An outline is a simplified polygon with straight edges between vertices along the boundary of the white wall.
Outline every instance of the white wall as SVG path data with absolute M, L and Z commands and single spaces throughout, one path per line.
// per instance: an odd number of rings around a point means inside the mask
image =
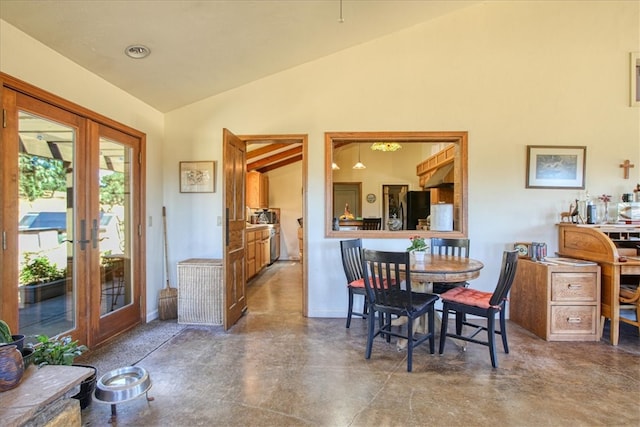
M 136 129 L 145 133 L 147 137 L 146 165 L 147 253 L 147 319 L 157 318 L 158 293 L 165 283 L 164 276 L 162 244 L 162 208 L 163 164 L 162 160 L 164 139 L 164 118 L 163 114 L 86 70 L 25 34 L 3 20 L 0 20 L 0 71 L 31 84 Z
M 281 246 L 281 251 L 280 260 L 299 260 L 299 246 L 297 234 L 299 226 L 297 219 L 302 217 L 303 205 L 302 163 L 298 162 L 269 172 L 267 174 L 269 181 L 269 207 L 280 208 Z
M 1 20 L 0 69 L 149 134 L 148 211 L 155 218 L 147 241 L 149 304 L 156 298 L 162 275 L 161 235 L 157 229 L 161 204 L 168 206 L 172 277 L 175 282 L 175 262 L 190 257 L 221 257 L 223 236 L 215 218 L 222 215 L 221 170 L 223 127 L 237 134 L 309 134 L 307 215 L 309 310 L 311 316 L 345 316 L 346 294 L 338 250 L 338 240 L 324 238 L 324 131 L 465 130 L 469 132 L 469 236 L 472 241 L 472 255 L 487 265 L 473 285 L 489 291 L 496 283 L 501 253 L 516 241 L 546 241 L 552 253 L 557 247 L 555 222 L 580 190 L 525 190 L 526 145 L 587 145 L 586 185 L 591 195 L 610 194 L 617 198 L 640 182 L 640 108 L 629 107 L 629 52 L 640 51 L 640 6 L 638 2 L 517 2 L 489 1 L 269 77 L 166 114 L 164 140 L 161 119 L 156 112 L 38 44 Z M 214 160 L 218 161 L 216 194 L 180 194 L 178 188 L 178 160 Z M 407 246 L 406 240 L 365 240 L 367 247 L 402 250 Z M 619 164 L 626 158 L 636 165 L 624 181 Z M 51 67 L 36 67 L 44 54 Z
M 548 242 L 551 252 L 558 248 L 555 225 L 560 215 L 581 192 L 574 190 L 525 190 L 526 145 L 587 145 L 586 185 L 592 195 L 607 193 L 617 197 L 639 183 L 640 159 L 640 109 L 629 107 L 629 52 L 640 50 L 639 6 L 637 2 L 487 2 L 277 74 L 166 114 L 166 170 L 173 169 L 177 158 L 221 159 L 221 138 L 223 126 L 238 134 L 271 134 L 308 133 L 309 141 L 307 234 L 309 270 L 309 315 L 314 316 L 344 316 L 346 308 L 346 295 L 338 250 L 338 240 L 324 238 L 324 131 L 469 130 L 469 236 L 472 241 L 472 255 L 487 265 L 474 285 L 489 290 L 495 286 L 502 251 L 521 239 Z M 166 204 L 177 207 L 182 235 L 193 236 L 206 227 L 204 216 L 190 228 L 184 220 L 195 212 L 220 211 L 222 194 L 216 193 L 215 198 L 186 200 L 166 181 Z M 408 245 L 404 240 L 366 240 L 369 247 L 403 250 Z M 208 243 L 200 248 L 218 255 L 221 250 L 220 227 L 213 227 Z M 619 164 L 626 158 L 638 166 L 631 170 L 631 179 L 623 180 Z M 185 140 L 191 144 L 184 153 Z

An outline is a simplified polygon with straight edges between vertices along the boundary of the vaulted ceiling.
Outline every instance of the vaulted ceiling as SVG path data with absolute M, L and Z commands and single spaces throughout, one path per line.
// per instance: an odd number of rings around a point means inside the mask
M 196 1 L 140 0 L 116 1 L 99 0 L 11 1 L 1 0 L 0 5 L 0 18 L 93 73 L 162 112 L 167 112 L 299 65 L 439 17 L 456 10 L 476 4 L 481 1 L 419 0 L 215 0 Z M 301 157 L 301 146 L 250 147 L 249 160 L 252 168 L 265 171 Z M 127 46 L 140 43 L 150 48 L 151 54 L 146 59 L 131 59 L 124 54 Z

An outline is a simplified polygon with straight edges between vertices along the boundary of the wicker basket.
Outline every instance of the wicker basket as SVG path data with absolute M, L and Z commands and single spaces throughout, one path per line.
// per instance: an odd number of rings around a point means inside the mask
M 223 325 L 223 270 L 222 259 L 198 259 L 194 258 L 179 262 L 177 266 L 178 282 L 178 324 L 186 324 Z

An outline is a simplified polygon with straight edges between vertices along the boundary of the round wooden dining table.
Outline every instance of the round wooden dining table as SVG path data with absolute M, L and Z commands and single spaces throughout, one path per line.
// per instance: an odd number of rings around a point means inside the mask
M 484 267 L 483 263 L 474 259 L 448 255 L 430 254 L 425 254 L 423 262 L 416 262 L 412 256 L 410 268 L 412 282 L 443 282 L 448 283 L 463 282 L 477 278 L 480 274 L 480 270 Z

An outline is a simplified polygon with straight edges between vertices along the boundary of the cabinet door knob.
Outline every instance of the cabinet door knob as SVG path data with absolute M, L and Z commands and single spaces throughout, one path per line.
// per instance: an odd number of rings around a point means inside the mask
M 581 323 L 582 319 L 579 317 L 568 317 L 567 320 L 568 323 Z
M 567 286 L 569 290 L 574 290 L 581 289 L 582 287 L 582 285 L 578 284 L 568 284 L 568 286 Z

